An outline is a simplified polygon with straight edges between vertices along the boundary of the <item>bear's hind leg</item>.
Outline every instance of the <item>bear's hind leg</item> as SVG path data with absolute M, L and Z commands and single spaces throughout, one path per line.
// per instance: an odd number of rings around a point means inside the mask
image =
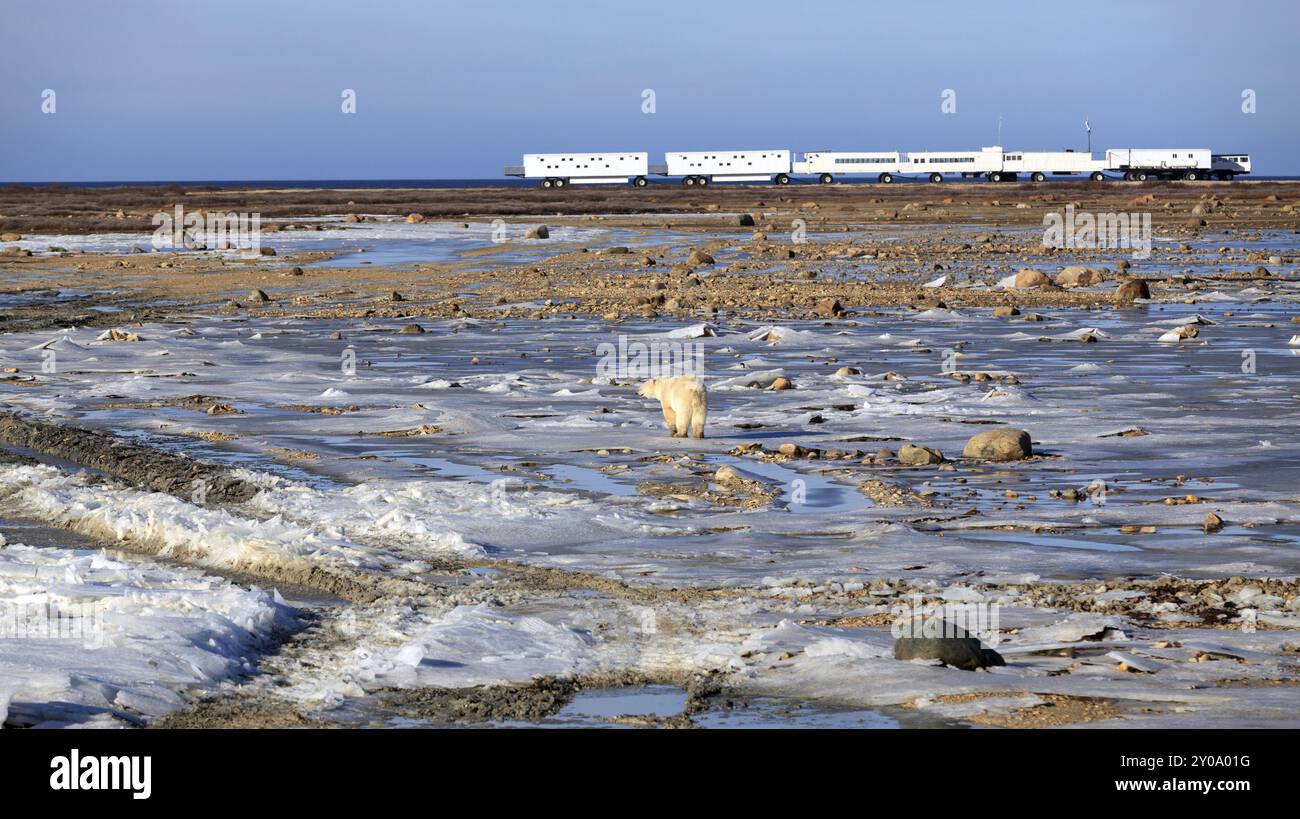
M 676 420 L 676 415 L 671 407 L 666 403 L 661 406 L 666 423 L 668 431 L 671 437 L 678 437 L 678 432 Z

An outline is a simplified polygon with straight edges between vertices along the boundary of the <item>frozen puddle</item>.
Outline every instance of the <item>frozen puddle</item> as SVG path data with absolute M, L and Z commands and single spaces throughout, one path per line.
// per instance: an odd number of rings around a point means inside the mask
M 1142 551 L 1139 547 L 1122 543 L 1113 543 L 1101 540 L 1086 540 L 1050 535 L 1039 535 L 1010 532 L 995 532 L 961 531 L 960 536 L 974 540 L 994 542 L 1013 542 L 1037 546 L 1109 552 L 1135 552 Z
M 714 698 L 706 708 L 689 716 L 690 725 L 701 728 L 739 729 L 781 728 L 859 728 L 896 729 L 934 720 L 908 714 L 890 715 L 875 709 L 836 708 L 808 702 L 765 697 L 756 697 L 736 700 Z M 680 687 L 669 685 L 648 685 L 583 691 L 554 715 L 535 723 L 525 722 L 496 723 L 496 727 L 550 727 L 557 728 L 654 726 L 660 721 L 681 716 L 689 698 L 687 692 Z
M 871 508 L 874 504 L 855 488 L 828 480 L 813 473 L 794 470 L 777 463 L 725 456 L 715 456 L 704 460 L 720 465 L 731 465 L 742 472 L 749 472 L 767 479 L 783 487 L 779 501 L 794 513 L 817 514 L 845 513 Z
M 685 706 L 688 696 L 686 690 L 673 686 L 646 686 L 638 688 L 601 689 L 581 692 L 554 716 L 554 720 L 559 722 L 578 723 L 606 720 L 620 716 L 665 718 L 679 714 Z

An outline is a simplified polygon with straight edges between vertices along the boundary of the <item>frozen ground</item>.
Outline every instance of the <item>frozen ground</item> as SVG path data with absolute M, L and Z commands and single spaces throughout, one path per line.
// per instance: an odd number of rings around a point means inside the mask
M 1198 292 L 1195 305 L 1161 300 L 1124 309 L 1042 311 L 1046 321 L 993 318 L 988 310 L 880 309 L 835 321 L 604 322 L 594 318 L 419 320 L 424 334 L 399 333 L 409 321 L 219 318 L 196 314 L 129 328 L 133 342 L 77 327 L 0 335 L 0 360 L 16 369 L 4 403 L 48 421 L 93 427 L 233 467 L 262 491 L 245 503 L 221 506 L 122 487 L 61 464 L 0 466 L 0 512 L 230 576 L 299 579 L 313 566 L 374 580 L 377 597 L 329 614 L 331 642 L 296 647 L 248 684 L 319 716 L 347 712 L 378 693 L 632 672 L 656 679 L 716 673 L 750 695 L 799 700 L 883 726 L 899 719 L 871 709 L 904 705 L 940 723 L 1036 711 L 1055 697 L 1118 703 L 1088 718 L 1126 724 L 1275 724 L 1295 721 L 1299 597 L 1237 587 L 1226 620 L 1125 584 L 1132 579 L 1300 576 L 1300 347 L 1290 344 L 1300 287 L 1292 280 Z M 10 543 L 0 550 L 0 594 L 5 601 L 84 600 L 106 606 L 107 647 L 88 652 L 16 641 L 0 644 L 11 723 L 142 721 L 175 711 L 191 695 L 258 671 L 253 655 L 294 617 L 273 595 L 172 563 Z M 885 614 L 909 593 L 1000 607 L 1007 666 L 980 674 L 893 659 Z M 658 406 L 636 395 L 634 379 L 602 376 L 597 345 L 627 341 L 700 344 L 711 395 L 707 439 L 667 439 Z M 1006 466 L 961 460 L 968 437 L 1002 423 L 1029 430 L 1038 457 Z M 919 468 L 864 460 L 908 442 L 942 449 L 948 462 Z M 770 502 L 744 504 L 711 481 L 725 463 L 767 488 Z M 902 489 L 913 502 L 887 506 L 858 488 L 870 480 Z M 1085 581 L 1101 587 L 1083 598 L 1039 592 Z M 821 452 L 815 459 L 772 455 L 785 442 Z M 1193 324 L 1198 335 L 1178 343 L 1157 340 L 1169 330 Z M 1105 489 L 1074 501 L 1054 495 L 1094 485 Z M 1217 533 L 1201 528 L 1209 511 L 1226 522 Z M 788 391 L 762 389 L 779 376 L 794 382 Z M 557 714 L 560 723 L 589 718 L 578 710 Z

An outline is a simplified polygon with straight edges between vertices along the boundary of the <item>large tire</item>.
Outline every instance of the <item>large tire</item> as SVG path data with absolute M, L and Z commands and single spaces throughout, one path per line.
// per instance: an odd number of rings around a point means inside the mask
M 694 176 L 685 176 L 682 181 L 682 185 L 686 187 L 694 187 L 696 183 L 696 180 Z
M 789 176 L 783 173 L 781 173 L 776 175 L 775 180 L 775 184 L 780 185 L 788 185 L 790 181 Z
M 1148 174 L 1143 171 L 1136 171 L 1135 174 L 1135 181 L 1142 182 L 1146 182 L 1148 179 Z
M 878 178 L 878 182 L 882 184 L 890 184 L 893 182 L 893 178 L 892 174 L 886 172 L 880 174 Z
M 711 180 L 709 176 L 699 176 L 697 179 L 697 184 L 701 187 L 706 187 L 710 184 Z
M 992 172 L 988 174 L 988 181 L 998 183 L 1003 180 L 1002 174 L 999 172 Z M 932 177 L 931 181 L 935 181 Z
M 1091 174 L 1091 180 L 1095 182 L 1101 182 L 1105 180 L 1104 174 L 1100 171 L 1096 171 Z
M 1031 177 L 1031 180 L 1036 183 L 1040 183 L 1045 181 L 1046 177 L 1042 172 L 1034 172 Z
M 819 178 L 819 184 L 832 184 L 834 180 L 832 175 L 828 173 L 822 173 Z
M 943 180 L 942 174 L 935 172 L 937 173 L 931 173 L 929 177 L 929 182 L 935 184 L 941 183 Z
M 649 181 L 643 176 L 638 176 L 634 179 L 632 184 L 636 187 L 646 187 Z
M 541 187 L 547 189 L 554 187 L 554 180 L 547 178 L 541 182 Z
M 556 178 L 554 181 L 554 187 L 559 188 L 564 187 L 567 183 L 566 179 L 560 178 Z
M 1188 170 L 1184 175 L 1184 179 L 1187 181 L 1198 181 L 1200 177 L 1197 171 L 1193 170 Z

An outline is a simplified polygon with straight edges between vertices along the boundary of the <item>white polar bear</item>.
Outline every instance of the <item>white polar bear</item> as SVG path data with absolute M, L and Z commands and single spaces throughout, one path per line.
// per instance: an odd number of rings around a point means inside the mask
M 644 382 L 638 387 L 638 396 L 660 399 L 663 413 L 670 435 L 674 437 L 685 437 L 689 428 L 695 438 L 703 438 L 707 414 L 707 393 L 703 382 L 696 376 L 679 376 L 669 378 L 651 379 Z

